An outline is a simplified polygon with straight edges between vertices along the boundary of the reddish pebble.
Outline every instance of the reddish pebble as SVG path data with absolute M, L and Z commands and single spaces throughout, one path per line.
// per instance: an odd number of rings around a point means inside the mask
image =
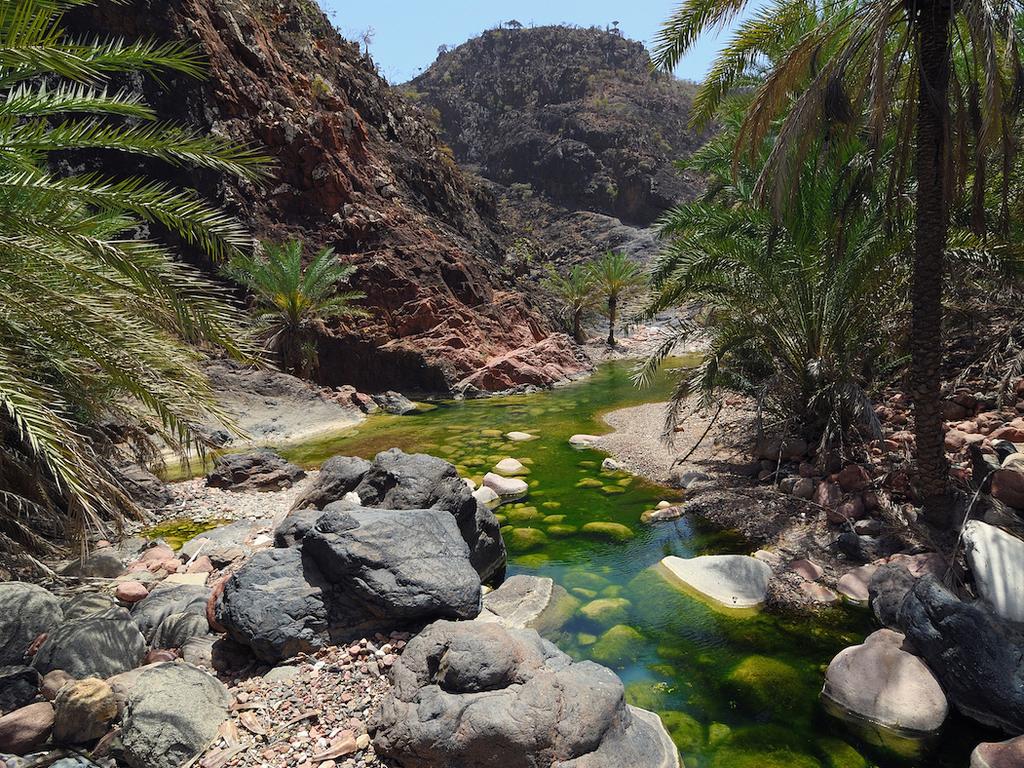
M 115 592 L 115 596 L 120 600 L 127 603 L 135 603 L 147 597 L 149 593 L 145 585 L 138 581 L 126 581 L 117 585 Z
M 178 572 L 181 565 L 180 561 L 175 558 L 165 560 L 160 563 L 160 567 L 169 574 Z
M 160 649 L 156 649 L 148 651 L 143 660 L 144 665 L 162 662 L 170 662 L 175 661 L 178 657 L 176 653 L 170 650 Z
M 186 567 L 186 573 L 211 573 L 214 569 L 212 562 L 208 556 L 203 555 L 199 557 Z
M 146 550 L 142 553 L 139 559 L 143 562 L 161 562 L 175 557 L 173 550 L 169 547 L 164 545 L 157 545 Z

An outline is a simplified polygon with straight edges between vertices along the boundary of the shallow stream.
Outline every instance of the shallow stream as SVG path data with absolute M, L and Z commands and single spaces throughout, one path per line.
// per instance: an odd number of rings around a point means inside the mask
M 761 614 L 739 615 L 715 609 L 684 593 L 654 568 L 662 557 L 750 551 L 743 542 L 694 518 L 650 526 L 639 523 L 640 515 L 674 492 L 621 472 L 602 472 L 600 451 L 573 449 L 567 442 L 571 434 L 607 432 L 600 414 L 616 408 L 667 399 L 672 381 L 666 374 L 642 392 L 631 386 L 628 363 L 605 363 L 591 378 L 560 389 L 528 396 L 441 403 L 423 413 L 401 417 L 377 415 L 345 434 L 282 450 L 291 461 L 312 466 L 335 454 L 371 456 L 390 447 L 442 456 L 478 482 L 501 458 L 515 457 L 528 466 L 529 497 L 497 509 L 510 552 L 509 572 L 551 576 L 580 602 L 568 624 L 550 638 L 575 658 L 593 659 L 614 668 L 624 680 L 630 702 L 661 714 L 689 768 L 844 768 L 906 766 L 967 766 L 971 747 L 970 726 L 957 719 L 949 720 L 940 741 L 920 756 L 906 760 L 871 748 L 822 711 L 818 699 L 825 667 L 838 650 L 860 641 L 872 628 L 867 612 L 849 608 L 834 609 L 814 618 Z M 503 436 L 510 431 L 524 431 L 537 437 L 527 442 L 512 442 Z M 611 530 L 584 533 L 583 526 L 592 522 L 616 523 Z

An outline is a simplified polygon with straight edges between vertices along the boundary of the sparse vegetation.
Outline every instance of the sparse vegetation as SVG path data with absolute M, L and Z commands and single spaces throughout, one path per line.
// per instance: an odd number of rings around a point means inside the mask
M 567 329 L 577 343 L 583 344 L 587 341 L 583 328 L 584 323 L 600 302 L 593 268 L 583 265 L 577 265 L 563 273 L 550 266 L 547 287 L 556 295 L 563 307 L 563 317 Z
M 615 346 L 615 329 L 619 314 L 620 302 L 637 293 L 646 283 L 646 278 L 639 265 L 620 252 L 609 251 L 592 265 L 590 269 L 596 289 L 606 303 L 606 315 L 608 322 L 608 330 L 607 345 Z

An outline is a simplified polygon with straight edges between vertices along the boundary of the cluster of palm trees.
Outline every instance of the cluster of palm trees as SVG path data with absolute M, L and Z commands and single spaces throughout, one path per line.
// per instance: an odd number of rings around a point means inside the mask
M 646 277 L 640 265 L 620 252 L 609 251 L 591 263 L 576 265 L 563 274 L 552 267 L 549 271 L 548 286 L 562 304 L 566 329 L 578 344 L 587 342 L 584 325 L 598 307 L 603 306 L 608 325 L 607 345 L 613 348 L 616 344 L 615 331 L 621 308 L 620 303 L 639 292 L 647 283 Z
M 862 0 L 846 3 L 775 0 L 748 11 L 748 0 L 686 0 L 662 28 L 653 57 L 657 66 L 671 71 L 702 33 L 742 17 L 692 104 L 695 123 L 721 122 L 727 133 L 695 161 L 717 166 L 717 180 L 702 200 L 671 213 L 662 228 L 672 244 L 655 271 L 656 303 L 705 300 L 713 349 L 701 370 L 680 384 L 680 398 L 699 386 L 708 396 L 723 387 L 752 391 L 792 422 L 828 443 L 873 425 L 864 393 L 884 368 L 909 355 L 906 384 L 914 406 L 918 492 L 928 519 L 939 526 L 951 523 L 951 487 L 944 448 L 940 369 L 943 358 L 943 295 L 953 256 L 966 261 L 1010 233 L 1024 77 L 1018 41 L 1023 22 L 1017 0 Z

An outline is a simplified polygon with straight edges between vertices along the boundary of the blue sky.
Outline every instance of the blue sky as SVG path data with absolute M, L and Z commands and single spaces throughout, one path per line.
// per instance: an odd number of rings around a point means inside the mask
M 526 0 L 505 1 L 485 0 L 384 0 L 353 2 L 349 0 L 317 0 L 345 36 L 355 39 L 365 30 L 372 28 L 376 34 L 370 50 L 383 75 L 392 83 L 405 82 L 434 61 L 438 47 L 443 44 L 453 47 L 500 22 L 515 19 L 526 25 L 568 23 L 584 26 L 606 26 L 616 19 L 626 36 L 649 44 L 663 21 L 678 4 L 678 0 Z M 702 79 L 723 37 L 707 34 L 676 70 L 678 76 L 694 80 Z

